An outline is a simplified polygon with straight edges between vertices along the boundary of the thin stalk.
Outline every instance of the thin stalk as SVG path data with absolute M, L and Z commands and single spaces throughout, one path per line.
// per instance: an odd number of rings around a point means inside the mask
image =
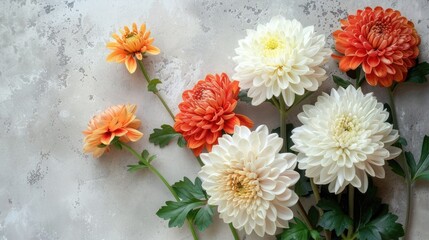
M 280 104 L 280 110 L 279 108 L 280 116 L 280 136 L 283 140 L 283 145 L 281 151 L 282 152 L 286 152 L 288 148 L 287 143 L 287 129 L 286 124 L 287 124 L 286 120 L 287 115 L 286 110 L 286 105 L 283 99 L 281 99 L 279 100 Z
M 348 201 L 349 215 L 352 220 L 352 224 L 348 230 L 347 238 L 350 239 L 352 238 L 353 234 L 353 228 L 354 210 L 354 187 L 350 184 L 349 183 L 348 190 Z
M 404 226 L 404 239 L 407 239 L 407 233 L 409 226 L 410 217 L 412 206 L 411 198 L 413 187 L 408 164 L 406 162 L 402 145 L 400 145 L 402 151 L 400 157 L 402 159 L 402 163 L 401 165 L 403 168 L 405 172 L 405 179 L 407 199 L 406 204 L 406 212 Z M 391 110 L 392 114 L 393 124 L 393 128 L 398 130 L 398 133 L 400 136 L 399 131 L 400 133 L 397 118 L 395 101 L 394 100 L 394 87 L 390 88 L 387 88 L 389 97 Z
M 233 235 L 234 239 L 235 240 L 239 240 L 239 236 L 236 230 L 232 224 L 231 222 L 229 225 L 229 227 Z
M 173 120 L 173 122 L 175 118 L 174 115 L 163 98 L 158 91 L 154 91 L 156 92 L 153 92 L 159 99 L 164 107 L 167 111 Z M 142 60 L 137 60 L 137 61 L 142 72 L 148 84 L 149 82 L 150 84 L 151 79 L 148 74 L 142 62 Z
M 317 186 L 314 182 L 313 178 L 310 178 L 310 182 L 313 193 L 315 200 L 316 204 L 320 201 L 321 197 L 320 196 L 319 190 Z M 325 229 L 324 228 L 324 233 L 327 240 L 330 240 L 331 238 L 331 236 L 330 232 Z M 323 215 L 323 211 L 322 209 L 318 207 L 319 215 L 321 216 Z
M 302 216 L 303 220 L 310 230 L 313 230 L 313 227 L 305 210 L 305 209 L 302 204 L 300 200 L 299 199 L 297 203 L 298 209 L 298 211 L 301 216 Z
M 171 118 L 175 121 L 175 119 L 174 115 L 163 98 L 158 91 L 154 92 L 154 94 L 158 97 L 162 104 L 169 114 Z M 144 67 L 142 60 L 137 60 L 137 61 L 142 72 L 148 84 L 151 80 L 151 79 L 149 75 Z M 200 165 L 201 166 L 203 166 L 204 165 L 199 156 L 196 156 L 196 159 Z
M 172 187 L 159 171 L 154 167 L 139 154 L 131 147 L 126 144 L 121 142 L 120 144 L 132 154 L 140 161 L 144 163 L 152 173 L 159 177 L 159 178 L 169 190 L 174 197 L 177 201 L 181 201 L 180 200 L 177 194 Z M 194 240 L 199 240 L 193 225 L 187 218 L 188 226 L 192 234 Z

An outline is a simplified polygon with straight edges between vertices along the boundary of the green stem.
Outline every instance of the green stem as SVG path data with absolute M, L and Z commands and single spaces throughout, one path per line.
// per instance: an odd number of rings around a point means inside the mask
M 231 222 L 229 225 L 229 227 L 233 235 L 234 239 L 235 240 L 239 240 L 239 236 L 236 230 L 232 224 Z
M 298 211 L 302 217 L 304 222 L 305 222 L 309 229 L 312 230 L 313 230 L 313 227 L 305 210 L 305 209 L 302 204 L 300 200 L 299 199 L 297 204 L 298 208 Z
M 204 166 L 204 164 L 199 156 L 196 156 L 196 159 L 200 165 L 200 166 Z
M 173 120 L 174 122 L 175 118 L 174 115 L 163 98 L 158 91 L 154 91 L 156 92 L 153 92 L 159 99 L 164 107 L 167 111 Z M 148 74 L 145 68 L 144 67 L 142 60 L 137 60 L 137 61 L 142 72 L 148 84 L 149 82 L 150 84 L 151 79 Z
M 409 167 L 405 159 L 403 146 L 399 145 L 402 151 L 400 157 L 402 159 L 402 163 L 401 165 L 403 168 L 405 172 L 405 182 L 407 191 L 406 212 L 404 226 L 404 239 L 407 239 L 407 233 L 409 226 L 410 217 L 412 206 L 411 197 L 413 188 L 412 183 L 412 179 L 411 179 Z M 394 99 L 394 86 L 391 88 L 387 88 L 389 97 L 391 110 L 392 114 L 393 124 L 393 128 L 398 130 L 398 134 L 400 135 L 399 127 L 397 119 L 396 111 L 396 107 Z
M 348 190 L 348 201 L 349 215 L 352 220 L 352 224 L 348 230 L 347 238 L 350 239 L 352 238 L 353 234 L 353 230 L 354 212 L 354 187 L 350 184 L 349 183 Z
M 174 197 L 177 201 L 181 201 L 179 197 L 172 187 L 159 171 L 154 167 L 139 154 L 131 147 L 124 143 L 120 142 L 121 146 L 128 150 L 130 153 L 134 155 L 137 159 L 145 164 L 152 173 L 159 177 L 159 178 L 169 190 Z M 198 237 L 192 223 L 187 218 L 188 226 L 192 234 L 194 240 L 198 240 Z
M 158 91 L 154 92 L 153 92 L 159 99 L 164 107 L 167 111 L 173 120 L 174 122 L 175 120 L 175 119 L 174 115 L 163 98 Z M 137 61 L 142 72 L 148 84 L 151 80 L 150 76 L 149 75 L 144 67 L 142 60 L 137 60 Z M 200 165 L 201 166 L 203 166 L 204 165 L 200 158 L 197 156 L 196 155 L 196 159 Z
M 321 197 L 320 196 L 319 190 L 317 186 L 314 182 L 314 179 L 312 178 L 310 178 L 310 182 L 311 186 L 314 196 L 316 204 L 320 201 Z M 325 229 L 324 228 L 324 233 L 327 240 L 329 240 L 331 239 L 331 235 L 329 231 Z M 322 209 L 318 207 L 319 215 L 321 216 L 323 215 L 323 211 Z
M 286 105 L 283 99 L 280 97 L 279 101 L 280 103 L 280 110 L 279 108 L 280 114 L 280 136 L 283 140 L 283 145 L 281 151 L 282 152 L 287 152 L 288 147 L 287 144 L 287 129 L 286 125 L 287 125 L 286 119 L 287 115 L 286 110 Z

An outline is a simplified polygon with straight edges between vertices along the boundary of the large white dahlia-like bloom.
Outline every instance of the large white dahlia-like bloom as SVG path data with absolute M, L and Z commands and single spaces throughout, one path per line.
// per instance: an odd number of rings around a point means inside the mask
M 220 217 L 227 223 L 232 223 L 235 228 L 244 229 L 248 235 L 253 231 L 260 236 L 275 234 L 276 227 L 288 227 L 288 221 L 293 218 L 293 211 L 289 208 L 297 203 L 299 197 L 290 188 L 299 180 L 299 174 L 293 170 L 296 165 L 296 155 L 289 153 L 279 153 L 283 143 L 282 139 L 276 134 L 269 134 L 267 126 L 263 125 L 258 127 L 255 131 L 250 131 L 246 126 L 235 126 L 234 132 L 232 136 L 226 134 L 221 137 L 210 153 L 205 153 L 200 155 L 204 165 L 198 175 L 202 181 L 202 186 L 210 196 L 207 203 L 217 206 Z
M 297 116 L 303 125 L 294 129 L 291 137 L 294 143 L 292 149 L 298 152 L 298 167 L 304 170 L 307 177 L 314 178 L 315 184 L 329 184 L 329 191 L 337 194 L 343 191 L 346 186 L 350 184 L 357 188 L 362 192 L 366 192 L 368 185 L 368 175 L 373 177 L 384 178 L 385 174 L 384 167 L 385 161 L 397 157 L 402 150 L 391 145 L 399 138 L 397 130 L 392 129 L 392 125 L 385 121 L 389 118 L 389 113 L 384 108 L 382 103 L 377 102 L 376 98 L 371 93 L 364 95 L 360 89 L 350 86 L 346 89 L 342 88 L 332 90 L 330 95 L 324 93 L 319 96 L 315 105 L 305 105 L 302 112 Z
M 265 25 L 258 25 L 256 30 L 247 30 L 247 37 L 239 41 L 239 47 L 235 49 L 237 56 L 233 58 L 237 64 L 233 79 L 238 80 L 242 89 L 249 89 L 248 96 L 252 98 L 252 105 L 258 105 L 268 99 L 282 95 L 285 102 L 288 106 L 292 105 L 296 95 L 303 95 L 306 90 L 315 91 L 327 77 L 324 69 L 320 67 L 328 58 L 331 54 L 331 50 L 325 47 L 325 36 L 314 33 L 314 26 L 303 27 L 301 23 L 296 20 L 286 20 L 283 16 L 272 17 L 270 22 Z

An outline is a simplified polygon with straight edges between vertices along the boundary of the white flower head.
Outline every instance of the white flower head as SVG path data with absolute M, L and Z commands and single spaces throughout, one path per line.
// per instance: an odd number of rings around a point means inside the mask
M 292 105 L 295 99 L 295 94 L 299 95 L 303 95 L 306 90 L 315 91 L 327 77 L 324 69 L 320 67 L 326 61 L 331 53 L 331 49 L 325 48 L 325 36 L 314 33 L 314 26 L 303 27 L 301 23 L 296 20 L 286 20 L 283 16 L 272 17 L 270 22 L 265 25 L 258 25 L 257 30 L 247 30 L 247 37 L 239 41 L 239 47 L 235 49 L 237 56 L 233 58 L 237 65 L 235 69 L 236 73 L 232 78 L 238 80 L 242 89 L 249 89 L 248 96 L 252 98 L 252 105 L 258 105 L 274 96 L 278 97 L 281 93 L 285 102 L 288 106 Z
M 302 112 L 297 116 L 303 125 L 294 129 L 291 137 L 295 145 L 291 148 L 298 152 L 298 167 L 304 170 L 307 177 L 314 178 L 315 184 L 329 184 L 329 191 L 337 194 L 343 191 L 346 186 L 350 184 L 357 188 L 362 192 L 366 192 L 368 185 L 368 175 L 384 179 L 385 173 L 383 166 L 386 160 L 392 159 L 398 156 L 402 150 L 391 145 L 399 138 L 398 131 L 392 129 L 392 125 L 385 121 L 389 118 L 389 113 L 384 108 L 382 103 L 377 102 L 376 98 L 371 93 L 364 95 L 361 90 L 350 86 L 346 89 L 342 88 L 332 90 L 330 95 L 324 93 L 319 96 L 315 105 L 305 105 Z
M 219 144 L 213 147 L 211 152 L 200 155 L 204 165 L 198 175 L 202 181 L 202 185 L 210 197 L 207 203 L 217 206 L 220 217 L 227 223 L 232 223 L 235 228 L 244 229 L 248 235 L 254 230 L 258 236 L 262 236 L 266 233 L 270 235 L 274 235 L 277 227 L 288 227 L 288 221 L 293 218 L 293 211 L 289 208 L 298 202 L 298 196 L 290 188 L 299 180 L 299 174 L 293 170 L 296 165 L 296 155 L 289 153 L 279 153 L 283 143 L 282 139 L 276 134 L 269 134 L 267 126 L 263 125 L 251 132 L 246 126 L 236 126 L 233 136 L 225 135 L 219 139 Z

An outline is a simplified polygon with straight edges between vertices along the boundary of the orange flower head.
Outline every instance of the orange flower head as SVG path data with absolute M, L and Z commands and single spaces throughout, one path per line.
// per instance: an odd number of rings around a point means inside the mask
M 143 135 L 138 129 L 141 123 L 141 121 L 135 117 L 136 105 L 131 105 L 122 105 L 112 106 L 100 114 L 93 117 L 89 123 L 87 129 L 82 133 L 85 135 L 84 142 L 84 147 L 83 152 L 88 153 L 92 152 L 94 157 L 100 157 L 105 152 L 110 150 L 110 145 L 115 137 L 119 137 L 119 141 L 124 142 L 132 141 L 133 142 L 138 141 Z
M 407 19 L 398 11 L 389 8 L 385 10 L 379 6 L 373 9 L 368 7 L 363 10 L 358 10 L 356 15 L 349 15 L 347 19 L 341 20 L 341 30 L 337 30 L 333 34 L 335 41 L 335 49 L 343 55 L 333 55 L 333 57 L 340 60 L 339 67 L 341 71 L 346 71 L 353 70 L 361 65 L 366 77 L 367 82 L 373 86 L 379 84 L 385 87 L 391 86 L 394 81 L 401 82 L 405 80 L 408 70 L 415 65 L 415 61 L 419 54 L 418 46 L 420 43 L 420 38 L 416 31 L 412 22 Z
M 249 127 L 253 127 L 253 122 L 247 117 L 234 112 L 238 102 L 239 86 L 238 81 L 231 81 L 225 72 L 220 75 L 207 75 L 205 79 L 198 82 L 193 89 L 184 91 L 182 96 L 183 102 L 179 104 L 180 112 L 176 115 L 174 128 L 176 132 L 181 133 L 187 142 L 189 148 L 193 150 L 195 156 L 198 156 L 205 147 L 210 152 L 213 145 L 217 144 L 218 139 L 224 133 L 233 134 L 235 125 L 243 125 Z
M 122 35 L 121 37 L 115 33 L 111 36 L 117 41 L 109 42 L 106 47 L 113 50 L 107 58 L 107 62 L 116 62 L 121 63 L 125 62 L 126 67 L 130 73 L 134 73 L 137 67 L 137 63 L 135 57 L 139 60 L 142 60 L 143 54 L 148 53 L 154 55 L 160 54 L 160 49 L 152 45 L 154 38 L 150 38 L 150 31 L 146 31 L 146 25 L 143 23 L 138 31 L 137 24 L 133 22 L 131 31 L 126 25 L 123 30 L 121 29 L 120 31 Z

